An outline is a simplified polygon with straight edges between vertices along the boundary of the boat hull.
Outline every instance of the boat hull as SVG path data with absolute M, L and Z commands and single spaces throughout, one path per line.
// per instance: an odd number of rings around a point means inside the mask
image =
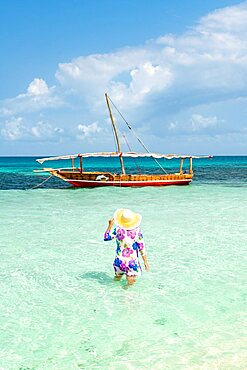
M 47 169 L 51 174 L 65 181 L 75 187 L 86 188 L 91 188 L 111 186 L 118 187 L 132 187 L 161 186 L 173 186 L 171 185 L 181 186 L 188 185 L 192 180 L 193 174 L 167 174 L 151 175 L 147 174 L 135 175 L 128 175 L 97 172 L 84 172 L 80 173 L 79 171 L 64 171 L 51 169 Z
M 179 181 L 169 181 L 165 182 L 163 181 L 159 181 L 153 182 L 155 181 L 137 182 L 132 182 L 134 183 L 129 182 L 125 182 L 119 183 L 121 182 L 107 183 L 100 183 L 95 184 L 95 182 L 89 182 L 91 181 L 86 182 L 82 181 L 83 182 L 73 181 L 68 181 L 70 184 L 76 187 L 87 188 L 103 187 L 107 186 L 124 187 L 135 187 L 156 186 L 161 186 L 182 185 L 187 185 L 192 181 L 181 181 L 177 180 Z

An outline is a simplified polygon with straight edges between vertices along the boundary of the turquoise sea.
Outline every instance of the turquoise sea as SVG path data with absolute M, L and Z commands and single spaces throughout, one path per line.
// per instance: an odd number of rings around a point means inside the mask
M 46 179 L 48 174 L 34 174 L 32 170 L 39 167 L 34 158 L 9 158 L 1 157 L 0 162 L 0 247 L 1 254 L 0 275 L 0 369 L 21 370 L 72 370 L 76 369 L 137 370 L 147 369 L 168 370 L 227 370 L 247 368 L 247 182 L 247 157 L 215 157 L 211 160 L 194 160 L 195 179 L 191 185 L 185 187 L 72 189 L 58 179 L 50 179 L 39 188 L 31 189 Z M 135 285 L 126 290 L 124 281 L 114 283 L 112 264 L 115 253 L 115 241 L 103 242 L 102 237 L 109 219 L 115 210 L 122 207 L 131 209 L 143 215 L 142 229 L 145 239 L 150 269 L 149 273 L 144 272 Z M 118 165 L 114 162 L 93 160 L 85 164 L 85 168 L 92 169 L 102 165 L 109 169 Z M 152 171 L 154 164 L 150 161 L 143 161 L 138 164 L 141 170 Z M 173 168 L 173 163 L 169 161 L 165 168 Z

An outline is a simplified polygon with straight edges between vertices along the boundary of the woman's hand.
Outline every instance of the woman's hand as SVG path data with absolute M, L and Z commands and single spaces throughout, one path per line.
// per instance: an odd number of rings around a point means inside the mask
M 148 262 L 144 262 L 146 263 L 144 264 L 146 272 L 149 272 L 149 266 Z
M 146 272 L 150 271 L 149 270 L 149 264 L 148 264 L 146 255 L 145 255 L 143 256 L 142 256 L 145 268 Z

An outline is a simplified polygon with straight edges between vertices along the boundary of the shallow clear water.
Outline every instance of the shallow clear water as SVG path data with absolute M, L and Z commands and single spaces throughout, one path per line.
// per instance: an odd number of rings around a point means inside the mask
M 87 369 L 246 369 L 247 358 L 246 305 L 247 297 L 246 248 L 247 244 L 246 221 L 247 188 L 244 174 L 242 180 L 231 185 L 230 181 L 205 183 L 199 180 L 186 187 L 120 189 L 116 188 L 94 189 L 60 189 L 8 190 L 0 191 L 0 246 L 1 254 L 0 277 L 0 369 L 54 369 L 58 370 Z M 115 251 L 114 241 L 102 242 L 102 236 L 108 220 L 116 208 L 129 207 L 143 215 L 142 227 L 146 242 L 150 271 L 139 278 L 135 286 L 125 290 L 125 281 L 114 283 L 112 264 Z

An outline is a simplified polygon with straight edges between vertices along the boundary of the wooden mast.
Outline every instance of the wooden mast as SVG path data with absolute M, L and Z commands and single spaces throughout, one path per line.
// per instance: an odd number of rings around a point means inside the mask
M 110 104 L 107 93 L 105 93 L 105 96 L 109 112 L 111 121 L 113 126 L 114 132 L 116 139 L 118 151 L 119 155 L 120 153 L 119 157 L 122 173 L 125 174 L 125 170 L 124 166 L 123 157 L 122 159 L 120 144 L 116 127 L 113 117 L 111 109 Z
M 193 174 L 192 161 L 192 157 L 190 157 L 190 168 L 189 173 L 192 174 Z
M 180 158 L 180 174 L 183 174 L 183 166 L 184 158 Z

